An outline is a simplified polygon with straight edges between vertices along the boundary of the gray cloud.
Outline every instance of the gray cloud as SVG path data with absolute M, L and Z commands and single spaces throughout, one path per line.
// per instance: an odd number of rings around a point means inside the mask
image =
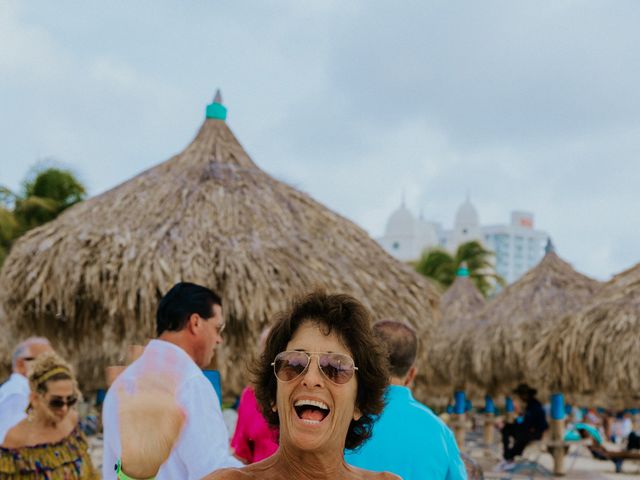
M 139 2 L 84 3 L 83 8 L 72 2 L 4 2 L 0 8 L 0 93 L 6 115 L 0 116 L 0 128 L 7 136 L 0 146 L 0 182 L 16 186 L 36 157 L 53 155 L 79 171 L 95 194 L 171 156 L 190 141 L 203 118 L 204 107 L 220 85 L 229 109 L 229 124 L 258 164 L 365 227 L 374 236 L 381 234 L 388 216 L 399 204 L 402 193 L 413 210 L 448 226 L 468 190 L 484 223 L 506 222 L 511 208 L 535 211 L 537 226 L 552 233 L 561 254 L 584 272 L 604 278 L 640 260 L 640 233 L 636 186 L 640 180 L 640 98 L 639 3 L 630 0 L 616 2 L 557 0 L 530 2 L 359 1 L 215 3 L 144 0 Z

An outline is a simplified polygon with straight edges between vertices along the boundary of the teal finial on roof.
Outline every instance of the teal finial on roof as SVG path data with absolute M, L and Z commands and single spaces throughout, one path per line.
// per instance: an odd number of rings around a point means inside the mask
M 213 102 L 207 106 L 206 111 L 206 117 L 219 120 L 226 120 L 227 114 L 227 109 L 222 103 L 222 98 L 221 93 L 219 88 L 216 92 Z
M 551 253 L 555 253 L 555 247 L 550 237 L 548 237 L 546 246 L 545 247 L 545 252 L 546 254 Z
M 469 270 L 467 266 L 466 262 L 462 262 L 459 267 L 456 274 L 459 277 L 469 277 Z

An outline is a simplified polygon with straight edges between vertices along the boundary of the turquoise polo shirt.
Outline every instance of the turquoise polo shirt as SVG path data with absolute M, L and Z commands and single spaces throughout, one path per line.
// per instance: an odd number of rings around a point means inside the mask
M 386 393 L 387 405 L 374 425 L 371 438 L 358 449 L 345 451 L 345 460 L 351 465 L 378 472 L 387 471 L 398 475 L 405 480 L 427 479 L 432 480 L 467 480 L 467 473 L 452 432 L 429 408 L 414 399 L 409 388 L 390 384 Z

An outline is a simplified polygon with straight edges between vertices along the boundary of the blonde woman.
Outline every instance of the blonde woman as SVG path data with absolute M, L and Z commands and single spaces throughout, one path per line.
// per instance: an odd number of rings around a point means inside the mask
M 28 416 L 9 431 L 0 447 L 0 479 L 23 480 L 47 479 L 52 480 L 87 480 L 100 479 L 90 460 L 86 439 L 78 427 L 78 413 L 73 407 L 78 402 L 79 392 L 74 375 L 70 367 L 64 360 L 54 353 L 48 353 L 40 356 L 33 365 L 29 379 L 31 391 L 29 399 Z

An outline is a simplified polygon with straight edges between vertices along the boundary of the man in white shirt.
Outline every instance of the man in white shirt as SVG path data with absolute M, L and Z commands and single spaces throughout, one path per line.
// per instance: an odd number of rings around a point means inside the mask
M 52 351 L 52 347 L 47 339 L 42 337 L 30 337 L 16 347 L 12 355 L 12 375 L 0 388 L 0 445 L 4 440 L 7 432 L 14 426 L 27 416 L 26 412 L 29 402 L 30 389 L 28 379 L 30 366 L 39 355 L 45 352 Z
M 216 346 L 222 342 L 221 334 L 224 327 L 220 297 L 207 288 L 190 283 L 182 282 L 175 285 L 160 301 L 156 315 L 157 338 L 149 343 L 141 356 L 119 375 L 107 393 L 103 408 L 104 445 L 103 458 L 103 480 L 116 479 L 115 465 L 121 454 L 118 407 L 118 391 L 122 389 L 135 395 L 136 387 L 147 381 L 162 381 L 166 378 L 175 384 L 176 397 L 185 414 L 185 425 L 168 459 L 162 466 L 156 476 L 156 480 L 191 480 L 200 479 L 209 473 L 220 468 L 241 466 L 240 462 L 230 454 L 228 435 L 217 396 L 213 387 L 201 370 L 211 362 Z

